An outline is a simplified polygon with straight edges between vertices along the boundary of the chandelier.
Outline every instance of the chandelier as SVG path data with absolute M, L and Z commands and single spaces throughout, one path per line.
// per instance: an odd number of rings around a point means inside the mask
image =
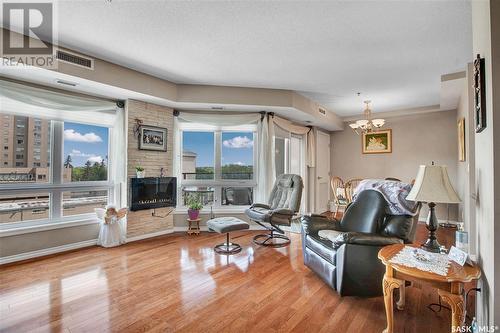
M 361 133 L 368 133 L 376 130 L 382 127 L 385 123 L 385 119 L 372 119 L 372 114 L 369 105 L 372 101 L 368 100 L 364 101 L 365 105 L 364 114 L 364 119 L 358 120 L 348 125 L 359 135 L 361 131 Z

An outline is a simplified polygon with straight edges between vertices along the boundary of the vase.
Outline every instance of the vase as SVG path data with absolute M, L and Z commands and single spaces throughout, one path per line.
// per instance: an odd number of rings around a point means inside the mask
M 190 220 L 194 220 L 198 219 L 200 210 L 188 209 L 188 215 Z
M 139 178 L 144 178 L 145 176 L 145 171 L 136 171 L 136 177 Z

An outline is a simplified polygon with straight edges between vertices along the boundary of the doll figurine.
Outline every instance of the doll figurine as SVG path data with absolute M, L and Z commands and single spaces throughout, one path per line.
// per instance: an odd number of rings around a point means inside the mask
M 127 212 L 127 208 L 121 208 L 121 209 L 117 211 L 115 205 L 110 204 L 106 206 L 106 210 L 104 218 L 104 223 L 109 224 L 116 222 L 126 216 Z
M 105 207 L 105 209 L 100 209 L 103 213 L 101 217 L 102 221 L 99 235 L 98 240 L 98 244 L 104 247 L 113 247 L 125 243 L 126 237 L 126 222 L 127 208 L 123 208 L 119 210 L 117 210 L 115 205 L 110 204 Z M 97 214 L 97 208 L 96 211 Z

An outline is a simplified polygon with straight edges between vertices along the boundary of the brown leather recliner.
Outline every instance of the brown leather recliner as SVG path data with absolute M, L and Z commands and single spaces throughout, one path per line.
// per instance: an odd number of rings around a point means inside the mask
M 420 207 L 418 203 L 416 216 L 400 215 L 391 215 L 386 213 L 387 203 L 382 194 L 374 190 L 366 190 L 359 193 L 355 201 L 347 208 L 341 221 L 332 221 L 321 215 L 302 216 L 302 241 L 304 264 L 316 273 L 342 296 L 362 296 L 369 297 L 382 295 L 382 281 L 385 270 L 384 266 L 377 257 L 379 250 L 384 246 L 399 243 L 410 243 L 414 240 Z

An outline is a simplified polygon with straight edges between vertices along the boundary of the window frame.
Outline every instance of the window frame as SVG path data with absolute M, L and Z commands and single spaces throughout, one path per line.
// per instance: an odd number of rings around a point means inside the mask
M 178 129 L 179 149 L 177 165 L 178 173 L 177 177 L 180 181 L 178 182 L 177 201 L 176 211 L 183 212 L 188 209 L 183 202 L 182 188 L 188 186 L 201 186 L 214 188 L 214 202 L 211 207 L 219 211 L 235 211 L 239 212 L 249 207 L 248 205 L 222 205 L 222 188 L 227 187 L 251 187 L 253 190 L 253 196 L 252 200 L 255 200 L 255 196 L 257 189 L 258 164 L 256 163 L 258 159 L 258 140 L 257 125 L 217 126 L 203 124 L 187 123 L 180 123 Z M 183 143 L 183 136 L 184 132 L 214 132 L 214 179 L 183 179 L 182 171 L 183 169 L 182 161 Z M 253 135 L 253 172 L 252 179 L 222 179 L 222 132 L 251 132 Z M 210 211 L 210 205 L 202 208 L 202 212 Z
M 47 183 L 31 183 L 27 184 L 19 183 L 14 183 L 0 184 L 0 194 L 7 192 L 11 194 L 49 193 L 49 217 L 42 219 L 0 223 L 0 230 L 2 234 L 11 230 L 29 230 L 35 227 L 56 224 L 61 226 L 69 226 L 68 223 L 73 225 L 79 221 L 83 224 L 94 223 L 98 222 L 94 212 L 79 214 L 68 216 L 63 216 L 63 192 L 71 191 L 75 192 L 89 190 L 96 190 L 107 191 L 107 204 L 113 202 L 114 186 L 110 173 L 112 166 L 111 153 L 112 147 L 111 140 L 114 128 L 100 124 L 86 123 L 90 125 L 104 127 L 108 128 L 108 151 L 107 180 L 102 181 L 64 182 L 63 176 L 65 155 L 64 157 L 64 120 L 49 119 L 46 119 L 51 122 L 50 139 L 50 152 L 49 179 Z M 67 121 L 74 123 L 82 123 L 75 121 Z M 28 116 L 34 118 L 38 118 L 35 116 Z

